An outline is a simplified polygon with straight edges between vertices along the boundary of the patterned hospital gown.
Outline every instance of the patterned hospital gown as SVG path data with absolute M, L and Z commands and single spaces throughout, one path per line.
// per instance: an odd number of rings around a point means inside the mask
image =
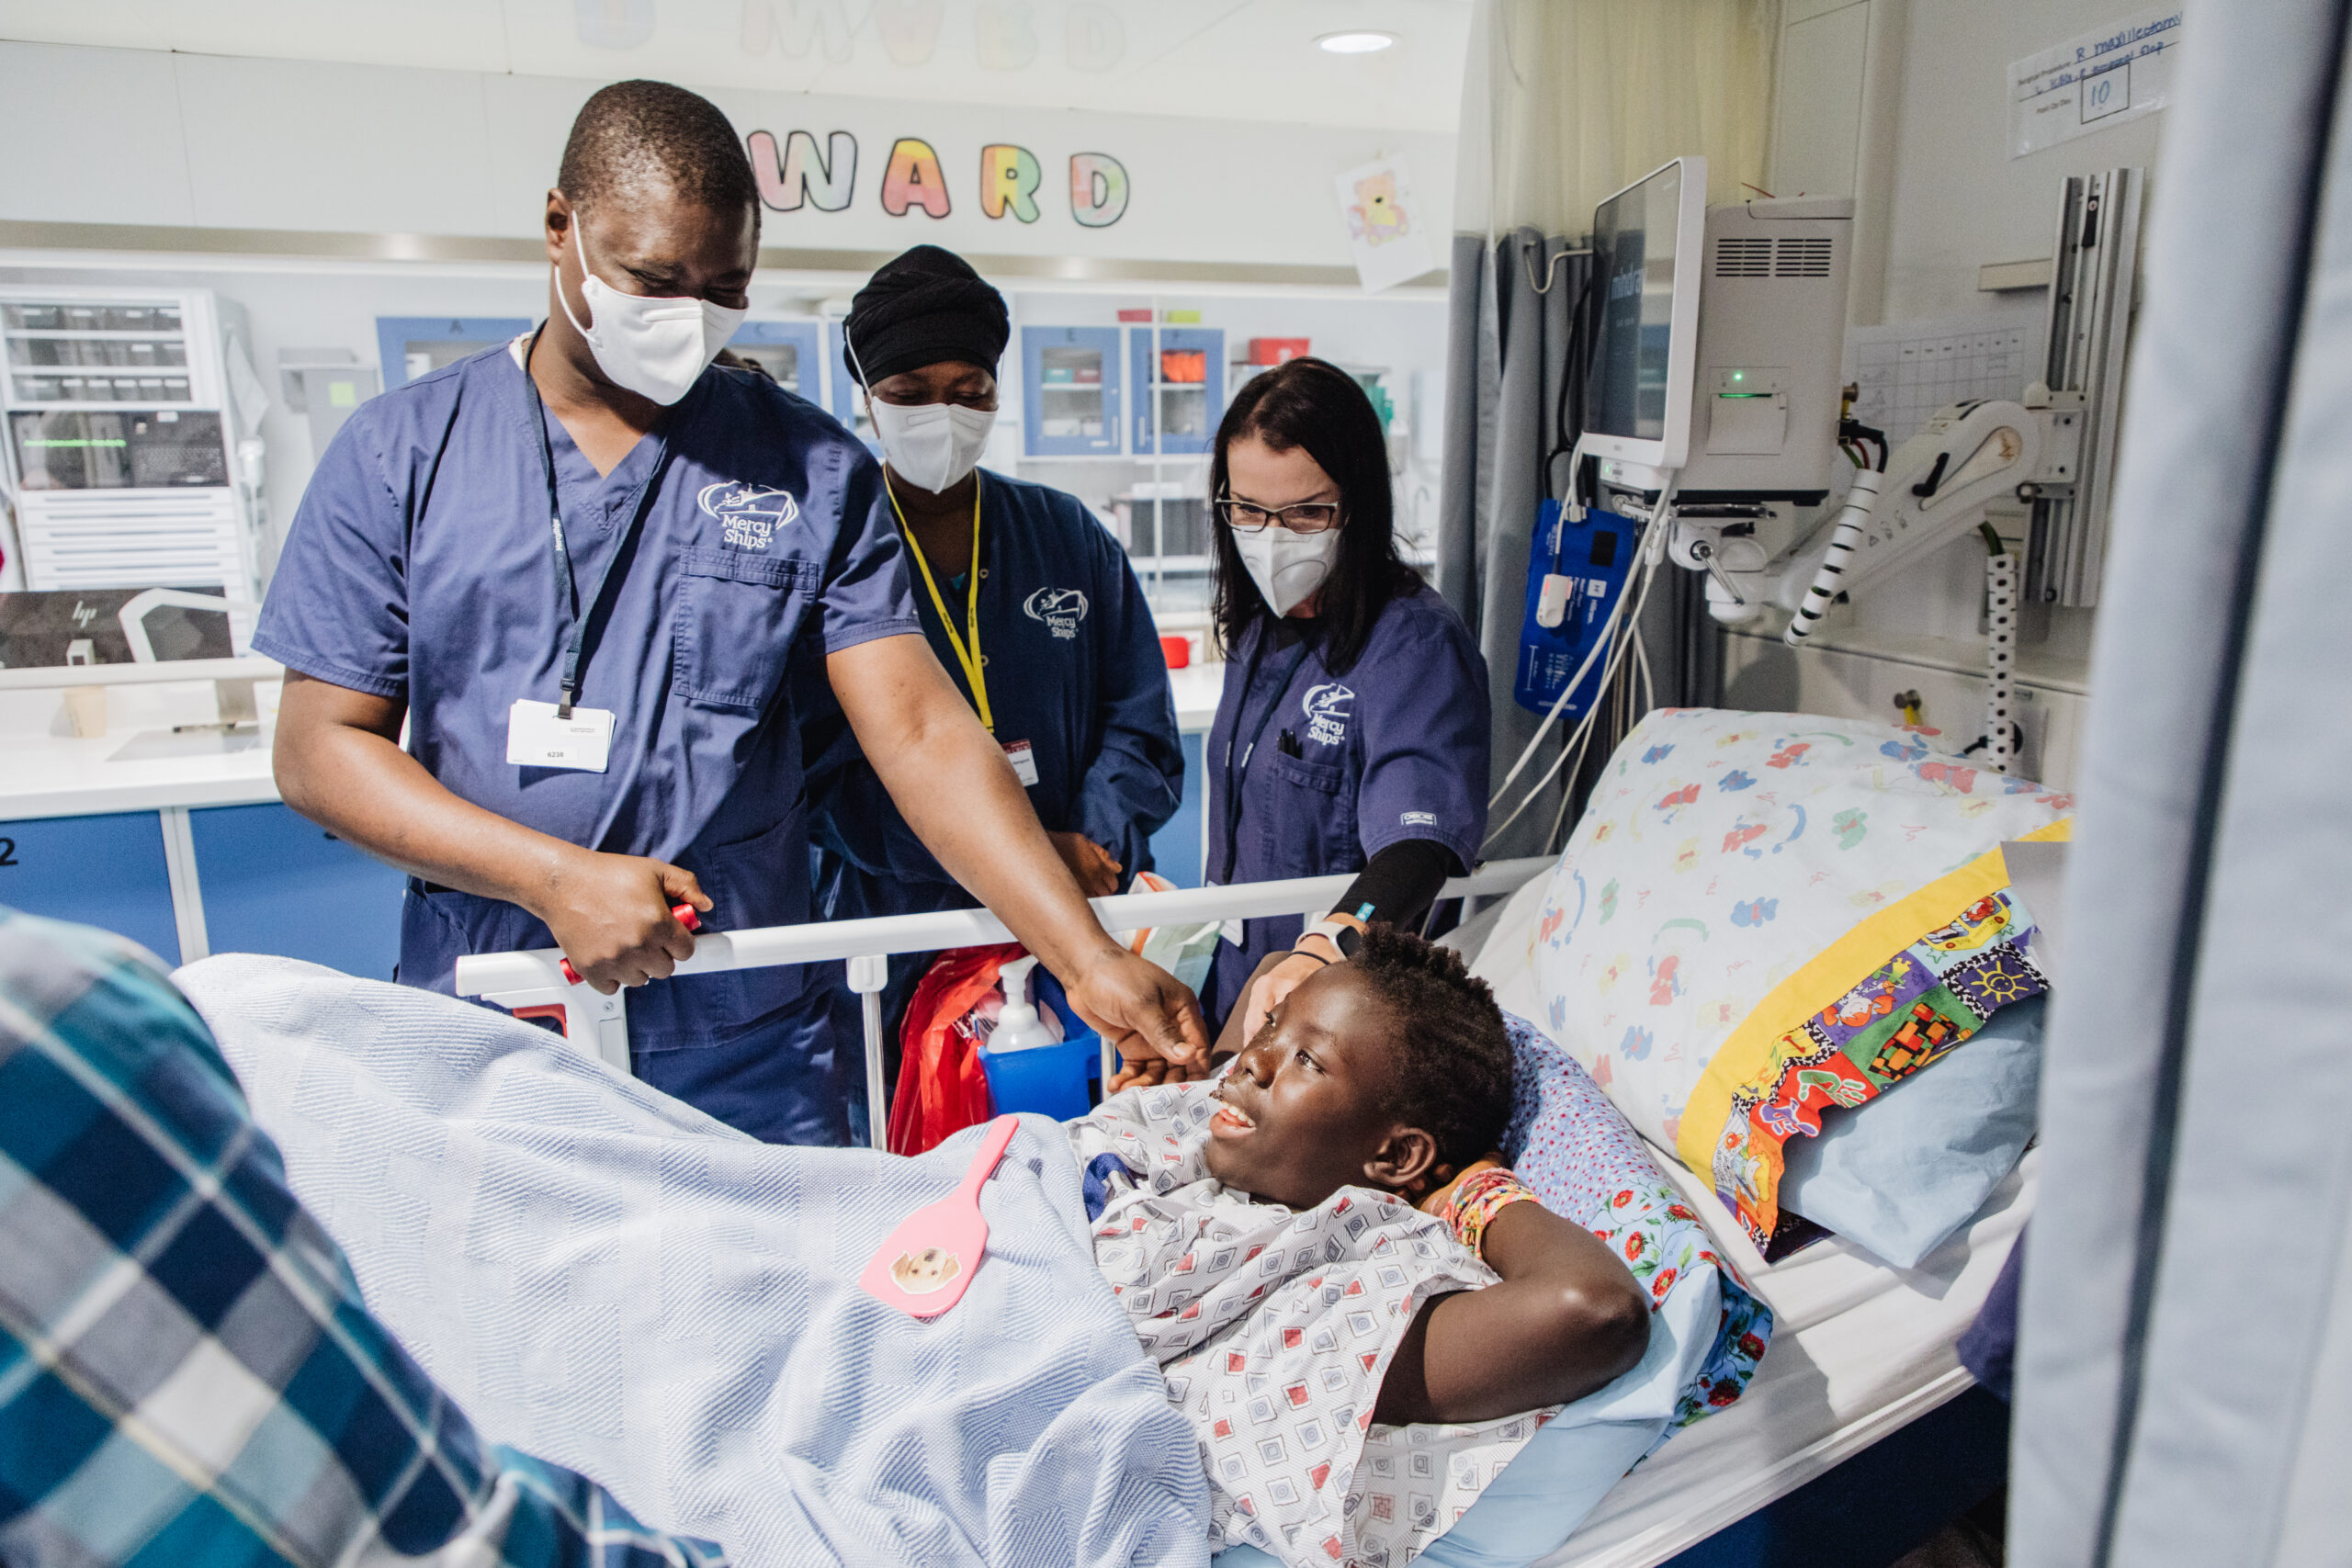
M 1474 1426 L 1374 1427 L 1371 1416 L 1386 1367 L 1419 1303 L 1435 1295 L 1493 1284 L 1498 1278 L 1433 1218 L 1377 1190 L 1346 1187 L 1311 1211 L 1294 1211 L 1223 1187 L 1204 1171 L 1210 1085 L 1190 1084 L 1129 1091 L 1068 1126 L 1074 1152 L 1108 1193 L 1094 1230 L 1095 1259 L 1195 1430 L 1212 1487 L 1212 1549 L 1250 1542 L 1292 1566 L 1340 1563 L 1401 1568 L 1452 1526 L 1558 1406 Z

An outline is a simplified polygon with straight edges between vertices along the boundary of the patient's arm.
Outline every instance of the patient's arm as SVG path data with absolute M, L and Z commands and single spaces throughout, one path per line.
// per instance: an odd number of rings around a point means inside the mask
M 1385 1376 L 1374 1418 L 1386 1424 L 1482 1421 L 1572 1401 L 1603 1387 L 1639 1362 L 1648 1342 L 1650 1310 L 1645 1293 L 1606 1246 L 1587 1230 L 1530 1201 L 1508 1204 L 1488 1223 L 1481 1254 L 1503 1280 L 1484 1290 L 1446 1294 L 1422 1305 Z

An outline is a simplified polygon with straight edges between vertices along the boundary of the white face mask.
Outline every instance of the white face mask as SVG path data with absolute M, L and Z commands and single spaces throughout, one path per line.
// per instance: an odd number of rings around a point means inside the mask
M 997 412 L 943 403 L 899 405 L 876 399 L 853 341 L 844 327 L 844 345 L 865 388 L 867 412 L 891 472 L 916 487 L 936 494 L 952 487 L 977 468 L 997 420 Z
M 748 309 L 731 309 L 692 298 L 660 298 L 626 294 L 605 284 L 589 267 L 581 236 L 582 227 L 575 212 L 571 225 L 582 276 L 582 293 L 594 324 L 582 327 L 558 282 L 558 296 L 569 320 L 589 345 L 599 367 L 613 383 L 666 407 L 679 402 L 748 315 Z
M 1253 533 L 1233 531 L 1233 539 L 1245 569 L 1275 615 L 1282 617 L 1319 590 L 1329 576 L 1339 537 L 1337 526 L 1313 535 L 1299 535 L 1276 524 Z
M 891 471 L 910 484 L 934 493 L 946 491 L 972 472 L 978 464 L 997 420 L 997 412 L 941 403 L 912 405 L 894 404 L 868 396 L 868 412 Z

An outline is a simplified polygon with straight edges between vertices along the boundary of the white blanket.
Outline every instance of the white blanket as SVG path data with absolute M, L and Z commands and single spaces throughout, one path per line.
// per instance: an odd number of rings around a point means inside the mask
M 303 1200 L 348 1254 L 367 1301 L 485 1434 L 602 1481 L 649 1523 L 718 1540 L 751 1568 L 815 1564 L 1204 1564 L 1208 1493 L 1192 1431 L 1093 1263 L 1075 1168 L 1059 1127 L 1031 1119 L 982 1192 L 990 1248 L 958 1306 L 927 1325 L 878 1303 L 855 1285 L 866 1258 L 902 1217 L 953 1190 L 970 1156 L 969 1134 L 921 1158 L 763 1145 L 603 1066 L 538 1029 L 468 1004 L 288 961 L 233 954 L 183 968 L 176 979 L 212 1028 Z

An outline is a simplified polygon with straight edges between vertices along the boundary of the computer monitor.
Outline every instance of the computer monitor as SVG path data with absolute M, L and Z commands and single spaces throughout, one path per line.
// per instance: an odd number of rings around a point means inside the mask
M 1599 324 L 1589 375 L 1584 449 L 1589 454 L 1654 469 L 1679 469 L 1688 456 L 1698 323 L 1706 180 L 1705 159 L 1695 155 L 1675 159 L 1604 200 L 1596 209 L 1592 230 Z

